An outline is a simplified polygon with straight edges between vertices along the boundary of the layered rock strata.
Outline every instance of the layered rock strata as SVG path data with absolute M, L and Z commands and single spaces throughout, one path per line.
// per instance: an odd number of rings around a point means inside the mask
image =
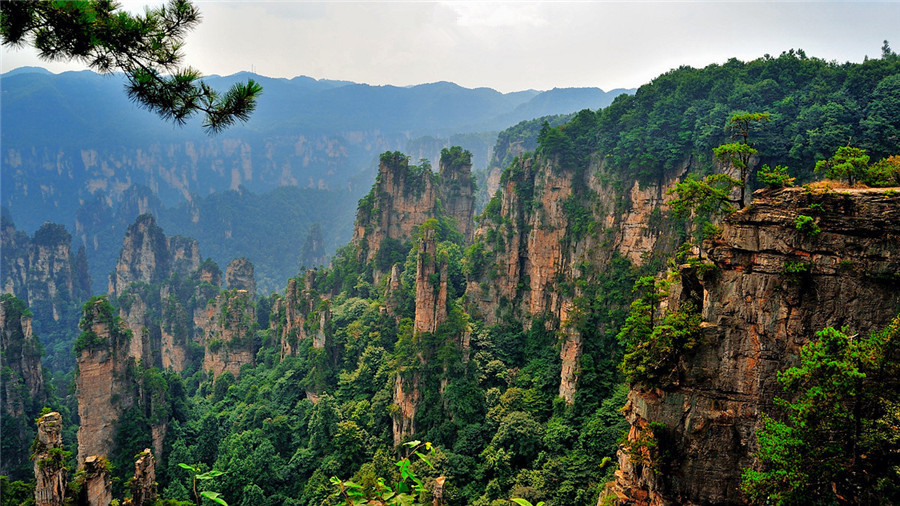
M 270 321 L 270 328 L 280 340 L 281 358 L 296 354 L 301 343 L 311 337 L 315 348 L 324 348 L 327 340 L 326 330 L 330 315 L 327 300 L 322 298 L 315 289 L 316 270 L 308 270 L 300 280 L 294 279 L 289 280 L 283 297 L 278 298 L 273 302 L 272 317 Z
M 256 294 L 256 284 L 254 274 L 254 265 L 246 258 L 239 258 L 231 261 L 226 269 L 226 281 L 229 289 L 241 290 L 245 290 L 251 294 Z
M 88 506 L 109 506 L 112 500 L 112 491 L 108 460 L 101 456 L 93 455 L 86 458 L 82 469 L 85 473 L 79 478 L 81 481 L 81 486 L 78 504 Z
M 137 455 L 135 463 L 135 472 L 132 480 L 130 486 L 131 495 L 130 502 L 133 506 L 146 506 L 153 505 L 157 498 L 157 488 L 155 470 L 155 460 L 149 448 Z
M 631 389 L 624 412 L 632 427 L 628 439 L 635 440 L 643 427 L 657 423 L 661 456 L 654 464 L 634 462 L 622 451 L 613 491 L 622 504 L 745 504 L 740 488 L 741 472 L 755 463 L 756 433 L 762 428 L 761 413 L 777 413 L 773 398 L 783 394 L 777 382 L 777 373 L 795 364 L 801 347 L 823 328 L 848 326 L 853 332 L 868 333 L 886 326 L 900 311 L 900 292 L 897 288 L 900 269 L 900 197 L 890 190 L 858 189 L 818 192 L 794 188 L 773 191 L 757 191 L 753 204 L 726 219 L 722 235 L 707 246 L 715 268 L 701 278 L 689 273 L 681 284 L 702 286 L 703 344 L 690 355 L 679 359 L 677 381 L 651 390 Z M 799 215 L 812 216 L 820 232 L 807 234 L 794 225 Z
M 35 506 L 62 506 L 65 502 L 65 495 L 67 479 L 64 458 L 62 454 L 62 416 L 56 412 L 44 414 L 38 421 L 38 430 L 33 454 L 35 481 Z
M 0 231 L 2 242 L 2 292 L 12 294 L 25 301 L 40 318 L 57 321 L 69 315 L 71 307 L 90 296 L 91 289 L 85 254 L 83 248 L 74 256 L 71 249 L 71 236 L 62 225 L 46 223 L 30 238 L 24 233 L 16 231 L 12 221 L 3 216 Z
M 106 298 L 97 298 L 85 306 L 81 328 L 83 332 L 77 344 L 77 357 L 76 394 L 78 401 L 78 412 L 81 423 L 78 433 L 78 461 L 81 465 L 89 455 L 109 455 L 112 447 L 115 430 L 121 415 L 136 402 L 131 367 L 135 362 L 129 353 L 132 336 L 122 320 L 116 317 L 113 309 Z
M 382 154 L 377 179 L 371 193 L 361 200 L 357 216 L 353 241 L 358 247 L 360 261 L 367 263 L 375 259 L 383 244 L 401 245 L 412 239 L 419 226 L 429 219 L 444 216 L 452 219 L 458 232 L 465 238 L 472 237 L 474 200 L 474 183 L 471 174 L 471 154 L 458 148 L 443 151 L 438 174 L 434 174 L 429 167 L 411 167 L 407 157 L 398 152 Z M 390 266 L 376 266 L 374 275 L 376 284 L 384 273 Z
M 256 350 L 254 343 L 256 323 L 255 305 L 251 294 L 244 290 L 229 290 L 221 293 L 202 310 L 195 318 L 195 324 L 200 332 L 200 343 L 205 347 L 202 369 L 211 373 L 214 379 L 227 371 L 235 376 L 239 376 L 241 366 L 254 363 Z
M 570 404 L 574 399 L 583 347 L 582 336 L 570 323 L 573 301 L 582 294 L 580 285 L 593 282 L 602 276 L 614 258 L 625 258 L 634 266 L 642 266 L 655 256 L 664 257 L 676 247 L 671 238 L 676 236 L 659 217 L 665 207 L 666 193 L 688 169 L 687 164 L 663 174 L 658 182 L 642 186 L 637 181 L 626 185 L 596 160 L 582 169 L 561 169 L 556 160 L 539 157 L 524 157 L 516 160 L 501 178 L 500 189 L 479 218 L 480 223 L 474 233 L 474 246 L 480 253 L 480 263 L 469 278 L 466 292 L 469 312 L 489 324 L 498 323 L 504 313 L 511 313 L 528 322 L 535 316 L 546 316 L 561 335 L 560 357 L 562 364 L 559 394 Z M 575 288 L 566 290 L 564 284 Z

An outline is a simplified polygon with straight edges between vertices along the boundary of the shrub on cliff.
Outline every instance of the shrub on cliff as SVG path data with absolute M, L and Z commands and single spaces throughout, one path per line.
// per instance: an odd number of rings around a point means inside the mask
M 776 398 L 776 404 L 785 410 L 785 417 L 777 419 L 763 414 L 764 428 L 758 432 L 758 450 L 759 468 L 747 469 L 743 476 L 743 488 L 753 502 L 768 504 L 894 504 L 900 501 L 900 435 L 897 430 L 900 419 L 900 323 L 899 316 L 883 331 L 864 337 L 853 335 L 846 329 L 827 328 L 817 333 L 817 339 L 802 347 L 799 365 L 778 374 L 778 379 L 792 400 Z

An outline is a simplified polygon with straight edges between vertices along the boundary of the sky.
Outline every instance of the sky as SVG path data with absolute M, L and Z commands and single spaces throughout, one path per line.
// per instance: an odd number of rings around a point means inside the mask
M 734 58 L 749 60 L 768 54 L 775 56 L 789 49 L 803 49 L 807 55 L 840 62 L 880 57 L 883 40 L 890 41 L 895 52 L 900 50 L 900 1 L 874 2 L 751 2 L 601 1 L 437 2 L 413 1 L 323 2 L 291 0 L 272 2 L 196 1 L 204 20 L 185 40 L 185 62 L 207 74 L 230 75 L 244 70 L 271 77 L 306 77 L 403 86 L 447 80 L 469 88 L 488 87 L 504 92 L 572 87 L 635 88 L 680 65 L 700 67 Z M 5 72 L 21 66 L 42 66 L 54 72 L 85 69 L 79 62 L 44 62 L 28 49 L 2 47 L 0 71 Z M 161 2 L 127 1 L 124 8 L 136 12 Z

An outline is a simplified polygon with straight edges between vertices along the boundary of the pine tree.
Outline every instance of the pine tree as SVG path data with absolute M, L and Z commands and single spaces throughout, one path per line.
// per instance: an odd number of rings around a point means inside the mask
M 120 10 L 120 4 L 110 0 L 89 0 L 78 2 L 50 2 L 38 1 L 4 2 L 0 5 L 0 36 L 4 45 L 15 47 L 30 45 L 37 49 L 41 58 L 48 60 L 78 60 L 101 73 L 124 72 L 127 81 L 126 90 L 131 100 L 166 119 L 181 125 L 197 113 L 205 114 L 203 126 L 210 133 L 217 133 L 239 121 L 247 121 L 263 88 L 251 79 L 244 83 L 237 83 L 225 93 L 215 91 L 200 79 L 202 75 L 195 69 L 181 65 L 183 57 L 181 50 L 186 33 L 200 22 L 200 11 L 187 0 L 170 0 L 167 5 L 153 9 L 148 8 L 142 15 L 133 15 Z

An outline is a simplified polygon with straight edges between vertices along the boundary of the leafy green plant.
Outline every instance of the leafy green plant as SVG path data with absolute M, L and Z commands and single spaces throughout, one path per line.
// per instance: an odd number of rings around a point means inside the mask
M 777 419 L 763 414 L 763 427 L 758 433 L 759 446 L 756 455 L 761 466 L 744 470 L 742 488 L 755 504 L 892 504 L 900 494 L 900 485 L 896 478 L 900 472 L 896 455 L 897 425 L 900 421 L 900 391 L 892 386 L 900 369 L 900 316 L 884 330 L 866 337 L 851 333 L 846 329 L 826 328 L 816 334 L 816 338 L 801 348 L 798 365 L 778 374 L 778 380 L 790 399 L 776 398 L 776 405 L 783 409 L 784 417 Z
M 400 480 L 390 486 L 383 477 L 379 477 L 373 487 L 369 488 L 349 480 L 345 481 L 333 476 L 328 480 L 337 489 L 333 496 L 341 498 L 347 506 L 362 504 L 395 505 L 413 505 L 424 504 L 418 501 L 419 495 L 426 491 L 423 480 L 415 473 L 412 467 L 411 456 L 415 456 L 432 468 L 435 468 L 428 457 L 420 450 L 425 450 L 432 456 L 435 450 L 431 443 L 415 440 L 403 444 L 409 451 L 406 457 L 396 462 L 400 475 Z
M 201 468 L 182 463 L 177 464 L 190 473 L 192 482 L 191 489 L 197 506 L 201 506 L 201 497 L 206 498 L 214 502 L 223 506 L 228 506 L 227 502 L 221 498 L 221 494 L 217 492 L 205 491 L 198 492 L 197 486 L 198 480 L 203 481 L 210 480 L 226 473 L 215 470 L 211 470 L 203 473 Z
M 529 501 L 525 499 L 519 498 L 512 498 L 509 500 L 521 506 L 542 506 L 546 503 L 544 501 L 540 501 L 534 505 Z
M 797 216 L 795 220 L 794 219 L 795 228 L 800 231 L 811 237 L 813 237 L 821 233 L 821 229 L 816 223 L 813 217 L 801 214 Z
M 757 172 L 757 177 L 760 182 L 766 185 L 770 188 L 774 189 L 793 186 L 795 178 L 789 176 L 787 167 L 777 164 L 775 168 L 770 168 L 768 164 L 764 164 Z
M 848 146 L 842 146 L 836 150 L 835 154 L 828 160 L 821 160 L 816 163 L 815 168 L 815 172 L 824 172 L 827 178 L 840 180 L 845 179 L 851 187 L 858 181 L 862 180 L 867 177 L 869 157 L 864 149 Z

